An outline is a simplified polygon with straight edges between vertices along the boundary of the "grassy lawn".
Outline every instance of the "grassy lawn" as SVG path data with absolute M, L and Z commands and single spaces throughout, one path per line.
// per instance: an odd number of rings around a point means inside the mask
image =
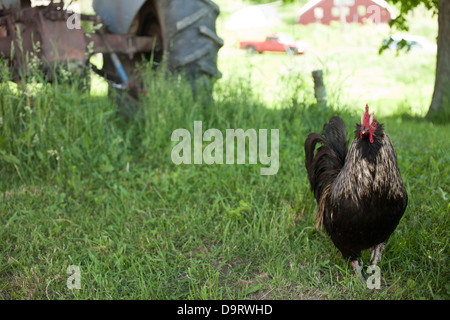
M 215 83 L 213 100 L 193 98 L 189 85 L 181 78 L 167 79 L 162 72 L 146 71 L 146 97 L 142 97 L 142 111 L 132 120 L 126 120 L 117 111 L 122 106 L 106 96 L 104 84 L 98 79 L 93 81 L 92 93 L 78 90 L 76 85 L 63 81 L 57 84 L 28 84 L 25 94 L 12 84 L 0 84 L 0 299 L 449 299 L 449 250 L 448 246 L 450 181 L 450 125 L 429 123 L 421 118 L 427 111 L 433 89 L 435 60 L 434 56 L 387 53 L 379 56 L 377 50 L 386 30 L 349 26 L 348 34 L 342 34 L 338 26 L 294 26 L 289 19 L 295 15 L 291 5 L 280 9 L 284 23 L 277 28 L 309 42 L 313 51 L 303 56 L 293 57 L 277 54 L 249 56 L 237 48 L 237 36 L 223 27 L 230 12 L 224 10 L 218 21 L 219 32 L 226 44 L 219 54 L 219 67 L 224 77 Z M 383 123 L 397 150 L 399 165 L 409 196 L 408 209 L 388 243 L 381 264 L 381 289 L 371 290 L 353 276 L 351 266 L 344 260 L 323 231 L 314 229 L 315 201 L 309 189 L 304 162 L 303 144 L 308 132 L 318 132 L 333 114 L 343 117 L 351 133 L 366 103 L 373 107 L 379 121 Z M 180 127 L 192 132 L 195 119 L 203 121 L 203 129 L 216 128 L 225 134 L 226 128 L 280 129 L 279 172 L 272 176 L 260 176 L 261 165 L 173 165 L 171 133 Z M 318 67 L 325 70 L 329 109 L 322 113 L 315 108 L 311 71 Z M 81 289 L 67 289 L 68 266 L 79 266 Z M 363 256 L 365 265 L 370 264 L 367 251 Z M 2 70 L 2 83 L 8 75 Z M 424 32 L 437 30 L 432 26 Z
M 362 26 L 357 24 L 349 24 L 343 32 L 339 23 L 333 23 L 329 26 L 319 24 L 301 25 L 295 24 L 296 11 L 300 8 L 298 4 L 285 5 L 277 8 L 283 23 L 270 28 L 246 31 L 226 30 L 226 23 L 232 13 L 243 4 L 239 1 L 223 2 L 221 15 L 218 20 L 219 34 L 225 38 L 225 46 L 221 49 L 219 65 L 225 77 L 235 78 L 238 74 L 251 79 L 254 88 L 263 95 L 269 105 L 280 106 L 281 101 L 277 100 L 277 96 L 285 94 L 286 82 L 305 82 L 310 90 L 313 86 L 311 72 L 316 69 L 322 69 L 324 72 L 329 102 L 336 107 L 348 106 L 352 109 L 361 109 L 361 101 L 367 102 L 376 111 L 385 115 L 394 113 L 398 110 L 419 115 L 425 115 L 430 105 L 433 91 L 436 57 L 429 53 L 397 54 L 386 50 L 382 55 L 377 54 L 383 39 L 389 36 L 389 28 L 386 24 Z M 245 51 L 239 49 L 239 37 L 258 39 L 263 39 L 265 34 L 273 31 L 286 33 L 298 40 L 306 41 L 310 48 L 308 53 L 301 56 L 291 57 L 284 54 L 265 53 L 247 57 Z M 410 33 L 427 37 L 430 42 L 436 42 L 437 32 L 437 18 L 424 10 L 417 10 L 411 20 Z

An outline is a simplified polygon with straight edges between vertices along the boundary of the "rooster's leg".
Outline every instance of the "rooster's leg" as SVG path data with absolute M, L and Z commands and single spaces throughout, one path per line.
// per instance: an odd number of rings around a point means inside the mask
M 370 259 L 371 259 L 372 265 L 376 265 L 381 261 L 382 253 L 385 247 L 385 242 L 384 242 L 382 243 L 381 243 L 372 248 L 371 251 L 372 251 Z
M 357 277 L 361 280 L 363 280 L 362 274 L 361 272 L 362 266 L 362 262 L 360 266 L 358 260 L 354 260 L 351 262 L 355 273 L 355 277 Z

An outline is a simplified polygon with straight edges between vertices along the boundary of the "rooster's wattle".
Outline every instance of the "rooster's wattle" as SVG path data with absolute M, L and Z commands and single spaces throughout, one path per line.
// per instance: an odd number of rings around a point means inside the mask
M 361 256 L 361 251 L 367 249 L 372 250 L 372 264 L 377 264 L 381 259 L 382 252 L 387 241 L 397 226 L 407 206 L 408 197 L 398 168 L 396 152 L 390 139 L 383 129 L 383 124 L 378 123 L 373 114 L 369 114 L 368 105 L 361 118 L 361 123 L 356 125 L 355 137 L 348 150 L 347 133 L 345 125 L 342 119 L 336 116 L 332 117 L 328 123 L 324 125 L 322 135 L 315 133 L 309 134 L 305 142 L 305 163 L 311 187 L 318 206 L 316 214 L 318 227 L 323 225 L 327 233 L 344 258 L 350 260 L 356 273 L 360 275 L 360 267 L 358 260 Z M 314 155 L 317 143 L 322 144 Z

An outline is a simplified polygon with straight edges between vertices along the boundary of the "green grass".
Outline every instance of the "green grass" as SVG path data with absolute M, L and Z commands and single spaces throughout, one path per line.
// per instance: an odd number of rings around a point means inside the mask
M 377 112 L 385 115 L 392 114 L 399 110 L 422 116 L 428 111 L 433 91 L 436 58 L 435 54 L 425 53 L 399 53 L 385 51 L 382 55 L 377 54 L 382 42 L 391 32 L 386 24 L 364 26 L 357 24 L 348 24 L 344 32 L 339 23 L 333 23 L 329 26 L 318 24 L 300 25 L 295 23 L 295 16 L 301 5 L 297 3 L 277 7 L 283 22 L 270 28 L 242 31 L 226 30 L 226 21 L 236 9 L 249 3 L 236 0 L 232 2 L 218 1 L 223 8 L 218 20 L 218 32 L 225 40 L 225 45 L 219 53 L 219 65 L 225 78 L 240 76 L 250 78 L 256 91 L 263 95 L 268 105 L 274 107 L 281 106 L 278 96 L 284 92 L 286 78 L 302 81 L 312 88 L 312 79 L 311 72 L 316 69 L 323 69 L 329 103 L 336 107 L 346 106 L 354 110 L 358 110 L 367 103 Z M 240 38 L 262 39 L 267 33 L 275 31 L 287 33 L 296 39 L 306 41 L 311 49 L 304 55 L 293 57 L 282 54 L 267 52 L 259 55 L 247 56 L 244 50 L 239 49 Z M 430 42 L 436 42 L 437 32 L 437 18 L 422 8 L 416 10 L 415 15 L 408 18 L 411 22 L 410 33 L 427 37 Z
M 320 131 L 325 121 L 337 114 L 344 118 L 350 133 L 360 116 L 365 99 L 353 107 L 344 95 L 346 88 L 342 84 L 329 82 L 331 106 L 326 113 L 316 111 L 308 72 L 301 78 L 292 73 L 275 73 L 279 86 L 261 92 L 264 82 L 273 80 L 254 76 L 263 70 L 256 59 L 288 66 L 295 60 L 279 55 L 249 57 L 225 47 L 224 52 L 236 54 L 236 64 L 248 61 L 252 68 L 242 68 L 233 76 L 232 57 L 221 56 L 219 64 L 224 76 L 214 87 L 214 100 L 193 98 L 190 86 L 181 78 L 167 78 L 163 72 L 146 71 L 146 97 L 141 97 L 142 109 L 133 120 L 125 120 L 119 111 L 122 105 L 92 89 L 91 94 L 64 80 L 54 84 L 39 84 L 39 74 L 21 88 L 9 83 L 0 85 L 0 248 L 0 299 L 449 299 L 448 221 L 450 185 L 449 169 L 450 127 L 425 121 L 404 105 L 387 114 L 377 110 L 377 117 L 385 126 L 397 150 L 400 169 L 409 195 L 408 209 L 388 243 L 381 264 L 381 289 L 372 291 L 353 276 L 351 266 L 344 260 L 323 231 L 314 229 L 315 202 L 309 189 L 304 162 L 303 143 L 308 133 Z M 173 165 L 170 156 L 174 143 L 169 140 L 174 129 L 185 128 L 193 132 L 193 120 L 203 120 L 203 128 L 216 128 L 224 133 L 227 128 L 280 129 L 280 169 L 275 176 L 260 176 L 260 165 Z M 67 269 L 71 264 L 81 268 L 81 290 L 67 288 Z M 383 80 L 405 83 L 396 70 L 397 77 Z M 2 70 L 2 81 L 7 80 L 7 73 Z M 369 254 L 362 255 L 367 266 Z

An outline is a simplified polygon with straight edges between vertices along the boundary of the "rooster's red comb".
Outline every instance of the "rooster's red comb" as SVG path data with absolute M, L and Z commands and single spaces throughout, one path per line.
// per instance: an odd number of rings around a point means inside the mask
M 368 104 L 366 104 L 364 118 L 368 120 L 370 116 L 369 112 L 369 108 Z
M 375 124 L 371 123 L 374 119 L 373 118 L 373 112 L 371 116 L 369 113 L 369 107 L 367 103 L 366 105 L 365 112 L 361 117 L 361 128 L 360 137 L 362 140 L 363 136 L 363 131 L 368 132 L 370 137 L 369 139 L 370 143 L 374 142 L 373 136 L 372 134 L 374 133 L 376 126 L 376 121 L 375 119 Z
M 370 125 L 370 119 L 369 108 L 368 104 L 366 104 L 365 111 L 366 112 L 362 115 L 361 120 L 361 125 L 366 125 L 366 126 Z

